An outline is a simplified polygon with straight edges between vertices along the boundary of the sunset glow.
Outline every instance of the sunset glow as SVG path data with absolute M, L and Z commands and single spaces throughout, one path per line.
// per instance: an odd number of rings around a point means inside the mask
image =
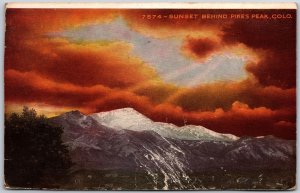
M 35 108 L 39 113 L 51 117 L 75 109 L 88 114 L 120 108 L 131 107 L 156 121 L 168 121 L 181 126 L 186 120 L 188 124 L 202 125 L 217 132 L 256 136 L 272 134 L 283 138 L 294 139 L 296 126 L 296 94 L 295 19 L 283 20 L 196 20 L 175 19 L 171 20 L 148 20 L 142 17 L 146 14 L 157 14 L 168 11 L 172 14 L 176 14 L 176 10 L 113 10 L 49 9 L 8 9 L 7 18 L 5 61 L 5 109 L 6 113 L 18 111 L 25 105 Z M 180 10 L 192 14 L 195 10 Z M 294 18 L 296 12 L 289 10 Z M 222 10 L 226 13 L 233 10 Z

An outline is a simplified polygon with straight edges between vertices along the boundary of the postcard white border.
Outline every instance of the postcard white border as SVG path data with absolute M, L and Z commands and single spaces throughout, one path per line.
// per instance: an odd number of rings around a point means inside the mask
M 17 4 L 18 5 L 23 4 L 27 2 L 26 4 L 32 4 L 32 2 L 42 2 L 42 1 L 46 2 L 51 0 L 2 0 L 0 3 L 1 7 L 0 8 L 0 51 L 1 49 L 0 56 L 0 76 L 1 74 L 0 83 L 0 120 L 0 138 L 2 139 L 2 143 L 0 143 L 0 193 L 20 193 L 20 190 L 11 190 L 5 189 L 3 185 L 4 183 L 4 135 L 4 44 L 5 22 L 5 9 L 4 3 L 18 1 L 23 3 L 7 3 L 6 7 L 13 5 Z M 300 95 L 298 91 L 300 90 L 300 80 L 299 76 L 300 72 L 300 68 L 297 67 L 297 115 L 300 113 L 300 104 L 298 101 L 300 101 Z M 296 185 L 300 184 L 300 177 L 297 172 L 300 171 L 300 159 L 297 159 L 297 170 Z M 41 192 L 36 190 L 22 190 L 21 193 L 32 193 Z M 300 14 L 297 14 L 297 29 L 300 29 Z M 112 2 L 116 0 L 88 0 L 91 2 L 101 2 L 110 1 Z M 72 193 L 87 193 L 87 191 L 80 190 L 72 191 L 66 191 Z M 297 131 L 297 147 L 300 147 L 300 136 Z M 296 9 L 296 4 L 292 2 L 293 8 L 285 5 L 286 9 Z M 300 119 L 297 118 L 297 129 L 300 129 Z M 156 1 L 169 1 L 167 0 L 151 0 L 153 4 L 159 3 Z M 223 192 L 230 193 L 237 193 L 236 190 L 223 191 Z M 280 6 L 280 8 L 273 7 L 272 9 L 284 9 L 277 3 L 271 3 L 273 4 L 277 4 L 276 6 Z M 255 193 L 266 193 L 266 191 L 259 190 L 255 190 Z M 276 190 L 276 193 L 289 193 L 286 191 Z M 57 191 L 47 190 L 46 193 L 57 193 Z M 300 148 L 296 148 L 297 150 L 296 156 L 300 155 Z M 55 1 L 65 2 L 66 5 L 69 0 L 57 0 Z M 297 41 L 297 50 L 300 48 L 300 41 Z M 297 38 L 300 37 L 300 30 L 297 30 Z M 191 1 L 195 1 L 202 2 L 208 0 L 188 0 Z M 270 9 L 272 8 L 261 7 L 255 9 Z M 294 192 L 300 193 L 299 186 Z M 73 0 L 73 2 L 81 2 L 84 0 Z M 284 0 L 271 0 L 274 2 L 279 2 Z M 300 58 L 300 52 L 297 51 L 297 57 Z M 249 193 L 249 191 L 237 191 L 243 193 Z M 245 4 L 241 2 L 246 0 L 235 0 L 243 4 Z M 123 4 L 124 3 L 134 0 L 124 0 Z M 118 193 L 118 191 L 109 191 L 112 193 Z M 294 0 L 299 4 L 300 4 L 300 0 Z M 300 65 L 298 58 L 297 61 L 297 66 Z M 134 193 L 138 193 L 140 191 L 130 191 Z M 249 2 L 258 0 L 247 0 Z M 186 1 L 184 0 L 173 0 L 176 1 Z M 139 0 L 142 1 L 151 1 L 149 0 Z M 189 192 L 187 191 L 177 191 L 180 192 Z M 225 9 L 223 5 L 222 4 L 222 8 Z M 150 191 L 143 191 L 146 192 L 152 192 Z M 252 4 L 251 2 L 246 4 Z M 265 7 L 265 4 L 261 5 Z M 218 192 L 216 191 L 210 191 L 213 192 Z M 157 192 L 162 192 L 161 190 Z M 229 1 L 225 0 L 223 1 Z M 41 4 L 37 3 L 35 4 Z

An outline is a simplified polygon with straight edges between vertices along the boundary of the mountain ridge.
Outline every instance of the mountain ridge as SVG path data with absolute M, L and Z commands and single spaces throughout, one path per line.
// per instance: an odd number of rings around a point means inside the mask
M 230 141 L 240 139 L 236 136 L 231 134 L 226 134 L 218 133 L 214 131 L 208 129 L 202 126 L 192 125 L 187 125 L 179 127 L 171 123 L 157 122 L 153 121 L 144 115 L 132 108 L 123 108 L 110 111 L 95 113 L 89 115 L 85 115 L 78 111 L 74 111 L 66 112 L 60 116 L 72 115 L 76 114 L 77 115 L 82 114 L 80 115 L 86 116 L 93 119 L 102 125 L 108 127 L 118 129 L 124 129 L 136 131 L 148 130 L 152 130 L 156 132 L 165 137 L 171 138 L 175 138 L 187 140 L 219 140 Z
M 196 126 L 187 126 L 205 133 L 198 138 L 188 139 L 176 137 L 168 137 L 168 133 L 162 133 L 163 129 L 172 129 L 178 127 L 170 124 L 155 122 L 134 110 L 126 108 L 115 111 L 104 112 L 97 116 L 98 121 L 90 115 L 85 115 L 77 111 L 72 111 L 50 119 L 54 123 L 60 125 L 64 128 L 63 139 L 64 143 L 69 146 L 72 160 L 75 164 L 73 170 L 78 172 L 82 170 L 87 171 L 99 171 L 108 175 L 120 175 L 125 172 L 131 174 L 122 177 L 129 179 L 120 186 L 125 187 L 128 183 L 135 187 L 142 187 L 142 189 L 162 189 L 167 190 L 174 189 L 198 189 L 217 188 L 218 186 L 212 184 L 220 184 L 219 188 L 230 187 L 230 183 L 244 183 L 240 187 L 253 188 L 262 183 L 263 178 L 266 184 L 272 183 L 272 187 L 279 187 L 286 188 L 292 186 L 294 177 L 289 172 L 287 185 L 281 182 L 285 179 L 286 172 L 295 171 L 295 141 L 279 139 L 272 136 L 256 137 L 243 137 L 233 140 L 220 140 L 214 136 L 206 135 L 205 129 L 201 130 Z M 142 185 L 135 182 L 137 174 L 143 182 Z M 270 171 L 278 171 L 284 175 L 278 177 Z M 174 136 L 185 134 L 179 132 Z M 247 183 L 254 180 L 256 184 Z M 115 115 L 121 115 L 120 120 Z M 220 179 L 215 179 L 215 176 L 220 176 Z M 122 122 L 126 127 L 122 129 Z M 153 129 L 148 126 L 159 127 Z M 135 118 L 141 120 L 136 122 Z

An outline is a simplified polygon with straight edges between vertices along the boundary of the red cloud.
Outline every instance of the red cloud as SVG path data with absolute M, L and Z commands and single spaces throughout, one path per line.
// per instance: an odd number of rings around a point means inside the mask
M 251 48 L 256 49 L 256 53 L 266 53 L 262 56 L 262 60 L 257 64 L 248 64 L 247 70 L 253 74 L 263 85 L 272 85 L 285 88 L 293 88 L 296 84 L 296 14 L 296 10 L 265 10 L 261 12 L 273 14 L 277 13 L 284 14 L 291 14 L 293 19 L 283 20 L 244 20 L 236 21 L 231 25 L 225 28 L 223 38 L 225 44 L 242 43 Z
M 237 101 L 232 104 L 232 108 L 226 111 L 220 108 L 213 111 L 188 112 L 184 111 L 179 107 L 163 104 L 156 107 L 152 113 L 151 117 L 155 120 L 172 122 L 178 125 L 189 124 L 201 125 L 218 132 L 225 133 L 231 133 L 240 136 L 248 135 L 249 136 L 274 135 L 279 137 L 283 137 L 289 139 L 295 139 L 295 135 L 296 129 L 295 124 L 290 124 L 279 128 L 278 125 L 274 125 L 274 122 L 279 122 L 281 121 L 295 123 L 296 112 L 290 109 L 286 109 L 272 110 L 265 107 L 251 108 L 245 104 Z
M 296 89 L 293 88 L 289 89 L 284 89 L 273 86 L 264 87 L 253 80 L 249 79 L 241 82 L 231 83 L 216 83 L 201 85 L 192 89 L 182 89 L 180 90 L 169 98 L 168 101 L 174 105 L 181 106 L 184 110 L 188 111 L 207 110 L 213 110 L 219 108 L 225 109 L 226 110 L 230 109 L 232 104 L 236 101 L 240 101 L 247 104 L 252 108 L 263 106 L 272 109 L 284 108 L 288 107 L 290 108 L 294 108 L 296 104 Z
M 124 43 L 118 42 L 103 46 L 96 44 L 80 44 L 70 43 L 64 40 L 55 40 L 49 41 L 44 39 L 40 39 L 37 41 L 32 40 L 24 42 L 24 45 L 20 45 L 26 52 L 17 52 L 9 46 L 6 52 L 6 69 L 13 69 L 23 71 L 34 71 L 41 74 L 45 77 L 61 82 L 70 83 L 85 86 L 90 86 L 100 84 L 112 87 L 126 87 L 157 77 L 156 73 L 139 59 L 135 57 L 131 57 L 129 52 L 131 48 L 130 46 Z
M 218 132 L 235 134 L 240 136 L 247 135 L 255 136 L 271 134 L 288 139 L 295 139 L 296 124 L 295 50 L 295 20 L 273 21 L 243 20 L 239 21 L 183 20 L 171 21 L 155 20 L 143 20 L 141 14 L 153 13 L 153 10 L 118 10 L 113 13 L 107 10 L 7 10 L 6 46 L 5 55 L 5 103 L 26 105 L 30 102 L 64 108 L 67 107 L 81 110 L 87 113 L 103 111 L 126 107 L 132 107 L 155 121 L 167 121 L 178 125 L 189 124 L 201 125 Z M 122 15 L 133 29 L 160 38 L 167 36 L 186 38 L 183 48 L 187 55 L 199 59 L 203 59 L 216 52 L 221 47 L 215 43 L 216 39 L 199 38 L 197 34 L 200 30 L 207 32 L 207 38 L 218 36 L 219 40 L 226 46 L 241 43 L 260 55 L 259 63 L 249 63 L 246 70 L 255 77 L 241 82 L 207 84 L 192 88 L 182 88 L 169 84 L 164 83 L 157 75 L 155 71 L 146 65 L 138 58 L 131 55 L 131 45 L 119 42 L 113 42 L 105 45 L 94 43 L 72 43 L 65 40 L 44 37 L 47 33 L 92 22 L 104 22 L 109 21 L 118 15 Z M 179 14 L 179 10 L 158 10 L 154 13 Z M 181 13 L 191 12 L 197 14 L 195 10 L 186 10 Z M 228 11 L 239 13 L 238 9 Z M 288 10 L 280 12 L 291 12 L 295 16 L 293 11 Z
M 104 96 L 112 90 L 108 88 L 100 85 L 98 85 L 91 87 L 82 87 L 70 84 L 64 83 L 58 83 L 42 77 L 34 72 L 22 72 L 14 70 L 6 70 L 5 73 L 5 101 L 10 102 L 37 102 L 60 106 L 68 106 L 75 107 L 79 108 L 83 106 L 88 102 Z
M 218 45 L 219 43 L 207 38 L 204 39 L 188 38 L 185 42 L 183 46 L 183 51 L 190 55 L 196 59 L 204 59 L 206 58 L 216 51 L 220 46 Z

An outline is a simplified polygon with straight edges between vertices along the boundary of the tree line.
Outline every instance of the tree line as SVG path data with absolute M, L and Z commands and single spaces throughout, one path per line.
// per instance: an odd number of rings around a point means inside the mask
M 63 133 L 63 128 L 60 126 L 52 124 L 45 115 L 37 115 L 36 111 L 27 107 L 24 107 L 22 113 L 13 113 L 5 115 L 5 153 L 4 157 L 5 159 L 4 163 L 5 185 L 9 188 L 37 188 L 41 187 L 48 188 L 59 188 L 61 184 L 68 174 L 69 170 L 72 165 L 71 159 L 69 153 L 68 147 L 64 145 L 61 138 Z

